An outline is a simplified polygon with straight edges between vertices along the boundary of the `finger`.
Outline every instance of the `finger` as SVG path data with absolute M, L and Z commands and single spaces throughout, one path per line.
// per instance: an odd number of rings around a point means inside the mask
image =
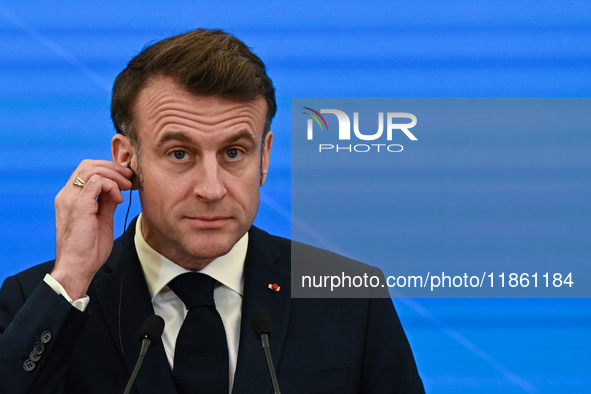
M 102 210 L 101 204 L 107 204 L 107 213 L 115 207 L 124 200 L 117 183 L 112 180 L 96 175 L 88 180 L 85 187 L 80 189 L 80 192 L 76 195 L 70 195 L 64 208 L 68 210 L 75 210 L 77 216 L 106 214 Z
M 116 183 L 111 181 L 109 183 L 107 179 L 103 185 L 102 190 L 104 191 L 97 197 L 98 207 L 97 216 L 110 223 L 112 228 L 113 216 L 118 205 L 124 201 L 124 199 Z
M 118 163 L 104 160 L 84 160 L 71 175 L 68 181 L 73 184 L 74 180 L 78 177 L 82 179 L 85 183 L 93 174 L 99 174 L 110 179 L 116 180 L 121 188 L 127 186 L 125 179 L 130 180 L 133 174 L 132 170 Z
M 118 205 L 122 201 L 118 201 L 113 198 L 113 193 L 109 192 L 110 193 L 102 193 L 99 195 L 97 200 L 98 204 L 97 216 L 101 217 L 112 222 L 115 211 Z M 121 195 L 119 192 L 119 196 Z
M 77 170 L 78 176 L 85 180 L 89 178 L 95 173 L 116 181 L 118 180 L 125 179 L 129 180 L 133 174 L 132 170 L 120 164 L 114 162 L 101 160 L 84 160 Z
M 109 198 L 118 204 L 124 201 L 124 199 L 121 193 L 118 183 L 111 179 L 98 175 L 93 175 L 86 184 L 86 186 L 82 189 L 81 193 L 86 194 L 94 199 L 98 198 L 99 196 L 103 196 L 103 198 Z
M 93 167 L 93 168 L 80 173 L 79 177 L 83 179 L 89 179 L 93 177 L 97 176 L 114 181 L 117 185 L 120 190 L 127 190 L 131 188 L 132 184 L 131 180 L 125 177 L 118 172 L 112 170 L 107 168 L 101 167 Z
M 130 179 L 133 173 L 129 168 L 124 167 L 117 163 L 102 161 L 84 161 L 72 175 L 69 179 L 73 185 L 75 179 L 79 178 L 86 183 L 92 176 L 97 175 L 115 181 L 121 190 L 127 190 L 132 187 L 132 183 Z
M 107 177 L 95 174 L 88 179 L 84 187 L 70 185 L 66 185 L 58 194 L 55 199 L 56 214 L 58 211 L 62 214 L 76 210 L 78 215 L 83 214 L 89 214 L 96 215 L 100 207 L 97 204 L 97 198 L 102 194 L 106 195 L 103 199 L 107 198 L 113 201 L 114 206 L 124 201 L 119 184 L 123 184 L 123 187 L 131 188 L 131 182 L 123 179 L 118 179 L 119 183 Z

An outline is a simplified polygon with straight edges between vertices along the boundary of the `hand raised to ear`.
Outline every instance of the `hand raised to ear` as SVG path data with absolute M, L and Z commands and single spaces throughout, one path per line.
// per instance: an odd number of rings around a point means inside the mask
M 133 171 L 117 163 L 100 160 L 84 160 L 71 175 L 68 182 L 55 198 L 56 224 L 56 263 L 51 275 L 61 284 L 72 299 L 76 299 L 84 297 L 92 279 L 108 258 L 113 246 L 113 215 L 118 204 L 124 201 L 121 191 L 130 189 L 132 185 L 131 179 Z

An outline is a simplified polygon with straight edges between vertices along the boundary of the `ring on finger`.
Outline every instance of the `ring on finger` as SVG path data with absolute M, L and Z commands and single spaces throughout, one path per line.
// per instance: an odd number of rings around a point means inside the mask
M 75 181 L 72 183 L 76 186 L 83 187 L 85 186 L 85 181 L 80 178 L 81 177 L 76 177 Z

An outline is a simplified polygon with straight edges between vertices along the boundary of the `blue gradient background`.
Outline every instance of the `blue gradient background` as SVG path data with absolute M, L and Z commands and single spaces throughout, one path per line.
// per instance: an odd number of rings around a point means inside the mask
M 578 97 L 438 97 L 324 98 L 292 98 L 292 239 L 334 251 L 381 268 L 386 276 L 395 276 L 397 285 L 390 289 L 393 297 L 591 298 L 591 203 L 591 99 Z M 416 116 L 417 124 L 408 130 L 418 139 L 412 142 L 399 128 L 391 131 L 391 140 L 387 139 L 387 112 L 404 111 Z M 339 109 L 350 118 L 350 140 L 339 140 L 340 127 L 335 114 L 325 113 L 326 127 L 317 125 L 304 107 L 322 110 Z M 368 136 L 378 131 L 378 113 L 382 113 L 383 131 L 381 137 L 371 141 L 356 138 L 353 113 L 358 113 L 358 130 Z M 422 285 L 408 285 L 408 276 L 422 276 Z M 308 141 L 306 124 L 311 121 L 313 138 Z M 391 123 L 409 124 L 410 118 L 398 118 Z M 439 285 L 444 272 L 447 278 L 444 286 Z M 331 275 L 342 275 L 336 266 Z M 385 147 L 394 143 L 392 154 Z M 504 272 L 504 287 L 500 277 Z
M 415 1 L 399 2 L 296 2 L 292 3 L 155 1 L 104 2 L 97 3 L 32 1 L 0 2 L 0 132 L 1 136 L 0 185 L 0 280 L 38 262 L 53 258 L 55 252 L 53 198 L 82 158 L 110 158 L 109 144 L 113 131 L 109 118 L 110 86 L 115 76 L 145 43 L 197 27 L 221 27 L 243 39 L 266 63 L 277 88 L 279 112 L 273 125 L 275 136 L 269 180 L 265 186 L 257 224 L 275 234 L 290 236 L 290 97 L 423 96 L 589 96 L 591 91 L 591 5 L 584 1 Z M 395 301 L 428 393 L 591 393 L 591 300 L 408 299 Z M 115 226 L 122 231 L 124 211 L 117 212 Z M 131 212 L 139 213 L 136 196 Z

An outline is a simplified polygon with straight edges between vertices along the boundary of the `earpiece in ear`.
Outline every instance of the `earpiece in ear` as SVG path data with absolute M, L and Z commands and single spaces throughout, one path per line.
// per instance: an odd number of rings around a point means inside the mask
M 131 167 L 131 163 L 132 162 L 128 163 L 127 167 L 132 171 L 132 176 L 130 180 L 133 182 L 134 176 L 135 178 L 135 173 L 133 169 Z

